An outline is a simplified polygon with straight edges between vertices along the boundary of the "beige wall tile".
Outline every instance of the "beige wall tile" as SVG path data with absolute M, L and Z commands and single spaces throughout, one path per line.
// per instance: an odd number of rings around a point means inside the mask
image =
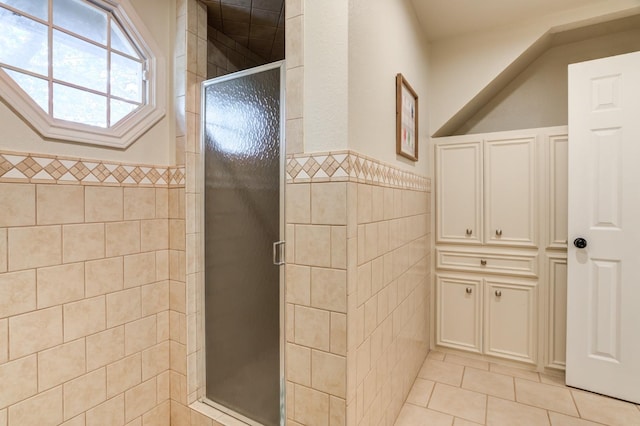
M 142 426 L 170 426 L 170 420 L 171 422 L 170 413 L 170 401 L 166 401 L 163 403 L 158 405 L 148 412 L 143 415 L 142 420 Z M 200 425 L 192 420 L 192 426 L 198 426 Z
M 142 310 L 142 316 L 145 316 L 158 313 L 169 309 L 169 281 L 163 281 L 157 283 L 146 285 L 141 288 Z
M 297 385 L 295 387 L 295 396 L 294 419 L 298 422 L 304 425 L 328 425 L 329 419 L 329 395 L 309 388 Z
M 316 183 L 311 185 L 311 208 L 312 224 L 347 225 L 347 188 L 346 183 L 339 182 L 337 183 Z
M 155 252 L 146 252 L 148 253 L 143 253 L 126 256 L 124 258 L 124 284 L 125 288 L 148 284 L 156 281 L 156 259 Z
M 85 411 L 98 405 L 106 400 L 106 375 L 105 368 L 101 368 L 68 382 L 63 385 L 64 409 L 64 414 L 65 420 L 69 419 Z
M 346 356 L 347 352 L 347 315 L 333 312 L 332 311 L 330 319 L 330 351 L 333 353 Z
M 123 289 L 123 284 L 124 280 L 123 275 L 123 257 L 115 257 L 99 260 L 86 262 L 85 267 L 85 287 L 86 297 L 90 297 L 118 291 Z
M 62 307 L 58 306 L 9 318 L 9 330 L 10 342 L 9 346 L 11 359 L 15 359 L 27 355 L 61 344 L 63 340 L 62 313 Z M 34 336 L 39 336 L 35 340 Z
M 92 298 L 64 305 L 64 338 L 66 342 L 104 330 L 106 327 L 106 319 L 105 296 L 99 296 Z
M 59 425 L 63 419 L 62 388 L 61 386 L 42 393 L 35 396 L 10 407 L 8 411 L 8 426 L 22 426 L 26 425 L 53 426 Z
M 291 264 L 286 264 L 286 277 L 285 281 L 286 285 L 286 302 L 310 306 L 311 300 L 311 268 L 306 266 L 302 266 Z
M 359 184 L 357 191 L 357 223 L 360 224 L 371 222 L 372 218 L 372 186 L 363 184 Z
M 154 314 L 145 318 L 125 324 L 125 354 L 129 355 L 155 345 L 156 341 L 156 318 Z
M 186 285 L 184 282 L 170 281 L 169 297 L 170 309 L 174 311 L 182 313 L 186 313 Z
M 63 185 L 37 185 L 37 223 L 40 225 L 57 224 L 78 223 L 84 222 L 84 188 L 81 186 Z
M 287 106 L 286 113 L 286 119 L 303 118 L 304 102 L 303 103 L 304 84 L 304 69 L 300 67 L 298 68 L 288 69 L 286 73 L 286 97 L 285 101 Z
M 124 188 L 124 220 L 151 219 L 155 218 L 156 210 L 156 199 L 155 201 L 156 192 L 154 188 Z
M 156 377 L 157 383 L 157 397 L 158 403 L 170 399 L 170 371 L 168 370 L 160 374 Z
M 45 268 L 41 268 L 37 270 L 37 304 L 39 309 L 75 301 L 83 298 L 85 294 L 85 274 L 84 263 L 75 263 Z
M 141 355 L 138 353 L 109 365 L 106 368 L 107 397 L 110 398 L 127 390 L 135 386 L 141 382 Z
M 311 306 L 317 308 L 346 313 L 347 299 L 347 279 L 346 271 L 342 270 L 319 268 L 311 268 Z
M 56 265 L 62 263 L 62 234 L 60 226 L 41 226 L 37 227 L 13 228 L 8 229 L 8 262 L 9 270 L 17 270 Z
M 327 311 L 299 306 L 295 306 L 295 317 L 294 322 L 295 326 L 295 343 L 301 345 L 328 351 L 330 347 L 330 313 Z
M 160 251 L 156 251 L 156 278 L 158 281 L 167 280 L 169 279 L 169 250 L 162 250 Z
M 170 336 L 169 327 L 169 311 L 164 311 L 156 314 L 157 320 L 157 342 L 168 340 Z
M 89 224 L 67 225 L 63 226 L 63 261 L 66 263 L 103 258 L 105 254 L 105 233 L 104 224 L 99 223 L 95 224 Z
M 7 229 L 3 228 L 0 231 L 0 272 L 7 272 L 7 256 L 8 258 L 7 249 Z
M 286 349 L 286 372 L 287 380 L 299 384 L 306 386 L 311 386 L 311 349 L 293 344 L 287 344 Z
M 49 349 L 38 354 L 38 387 L 40 392 L 53 387 L 80 376 L 86 372 L 85 343 L 84 339 L 78 339 L 78 340 Z
M 331 426 L 346 426 L 346 402 L 344 399 L 335 397 L 336 396 L 330 396 L 330 404 L 329 411 L 330 415 L 329 424 Z
M 12 273 L 0 274 L 0 318 L 6 317 L 23 313 L 36 309 L 36 274 L 35 270 L 30 270 Z
M 8 361 L 9 354 L 8 351 L 9 344 L 8 335 L 8 319 L 0 319 L 0 365 Z
M 134 288 L 126 290 L 106 295 L 106 301 L 107 327 L 109 328 L 139 319 L 141 315 L 141 293 L 140 288 Z
M 36 354 L 28 357 L 23 358 L 0 365 L 0 383 L 3 383 L 0 387 L 0 409 L 4 408 L 10 405 L 27 398 L 37 393 L 37 361 Z
M 311 223 L 311 195 L 310 184 L 287 184 L 286 189 L 286 205 L 287 223 L 293 223 L 306 224 Z
M 120 425 L 124 424 L 125 404 L 125 399 L 123 393 L 105 402 L 86 412 L 86 426 Z
M 164 341 L 142 352 L 142 381 L 147 380 L 162 373 L 163 372 L 168 370 L 170 365 L 170 358 L 169 341 Z
M 331 226 L 331 268 L 347 269 L 347 241 L 346 237 L 347 233 L 346 227 L 342 226 Z
M 141 251 L 146 251 L 165 250 L 169 248 L 169 219 L 154 219 L 152 220 L 143 220 L 140 222 L 141 230 Z
M 156 188 L 156 218 L 168 218 L 169 208 L 168 209 L 169 201 L 169 188 Z
M 61 424 L 61 426 L 85 426 L 85 415 L 83 412 L 82 414 L 71 419 Z
M 105 225 L 106 235 L 106 256 L 110 257 L 136 253 L 140 252 L 140 223 L 137 221 L 127 221 L 125 222 L 120 222 L 108 223 Z
M 186 351 L 186 345 L 179 343 L 175 341 L 170 341 L 170 365 L 171 369 L 180 374 L 186 376 L 187 372 L 186 361 L 187 356 Z
M 336 355 L 314 350 L 312 353 L 312 388 L 340 397 L 344 398 L 346 393 L 346 358 L 343 356 Z
M 125 421 L 129 421 L 152 409 L 156 403 L 156 383 L 155 378 L 140 384 L 125 392 Z
M 186 279 L 186 260 L 185 251 L 171 250 L 170 249 L 169 254 L 170 270 L 169 268 L 170 275 L 170 279 L 184 282 Z
M 0 183 L 0 205 L 3 206 L 0 210 L 0 227 L 36 225 L 36 186 L 29 184 Z
M 170 188 L 169 191 L 169 218 L 180 219 L 178 218 L 185 219 L 185 192 L 184 188 Z
M 169 219 L 169 248 L 176 250 L 185 250 L 186 244 L 186 236 L 185 219 Z
M 87 370 L 90 371 L 114 362 L 124 357 L 124 335 L 124 325 L 119 327 L 111 328 L 99 333 L 86 337 L 86 360 Z
M 123 188 L 118 187 L 87 186 L 84 188 L 85 194 L 85 222 L 102 222 L 123 221 Z
M 295 230 L 295 263 L 298 264 L 325 267 L 331 267 L 331 227 L 327 226 L 307 225 L 296 225 Z

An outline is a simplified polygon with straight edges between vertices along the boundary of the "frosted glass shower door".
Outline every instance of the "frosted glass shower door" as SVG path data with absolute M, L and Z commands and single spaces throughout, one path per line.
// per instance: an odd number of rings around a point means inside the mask
M 274 253 L 274 243 L 280 241 L 282 233 L 281 196 L 283 168 L 281 151 L 282 97 L 282 63 L 277 63 L 208 81 L 203 84 L 204 216 L 206 375 L 206 399 L 214 406 L 244 420 L 266 425 L 280 425 L 281 339 L 281 272 L 277 261 L 280 253 Z

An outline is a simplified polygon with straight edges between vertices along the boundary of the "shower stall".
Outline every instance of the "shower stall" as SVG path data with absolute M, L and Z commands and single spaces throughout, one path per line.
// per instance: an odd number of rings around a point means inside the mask
M 247 423 L 271 426 L 284 424 L 283 334 L 284 228 L 284 62 L 279 62 L 205 81 L 202 88 L 202 146 L 204 194 L 204 325 L 206 360 L 206 403 Z

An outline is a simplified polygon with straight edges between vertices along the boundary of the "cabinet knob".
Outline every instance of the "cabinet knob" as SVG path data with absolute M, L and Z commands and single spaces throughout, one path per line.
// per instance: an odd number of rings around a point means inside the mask
M 487 265 L 487 261 L 483 259 L 481 259 L 480 264 L 483 266 Z
M 501 235 L 502 237 L 502 231 L 501 229 L 497 229 L 496 231 L 496 235 L 500 237 Z
M 472 288 L 468 287 L 466 289 L 466 293 L 468 294 L 472 294 L 472 290 L 473 292 Z
M 472 229 L 466 229 L 466 235 L 468 236 L 472 235 Z
M 495 293 L 496 297 L 501 297 L 502 295 L 501 291 L 500 290 L 496 290 Z

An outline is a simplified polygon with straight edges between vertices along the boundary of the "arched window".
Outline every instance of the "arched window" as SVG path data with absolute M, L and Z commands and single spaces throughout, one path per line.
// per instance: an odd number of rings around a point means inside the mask
M 157 71 L 158 53 L 151 46 L 151 40 L 141 34 L 144 30 L 130 7 L 125 10 L 128 1 L 96 0 L 0 0 L 0 94 L 8 105 L 30 122 L 44 137 L 125 148 L 164 115 L 163 99 L 156 92 L 165 84 L 157 80 L 165 74 Z

